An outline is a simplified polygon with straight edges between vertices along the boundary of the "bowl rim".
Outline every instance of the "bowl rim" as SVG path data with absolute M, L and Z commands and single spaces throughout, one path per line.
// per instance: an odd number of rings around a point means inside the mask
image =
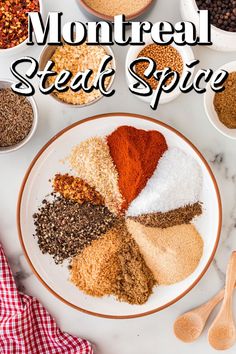
M 94 16 L 103 20 L 112 21 L 114 20 L 114 16 L 110 16 L 99 12 L 93 9 L 93 8 L 86 4 L 84 0 L 79 0 L 79 5 L 83 7 L 89 14 Z M 140 16 L 148 10 L 156 0 L 149 0 L 148 4 L 143 7 L 143 8 L 128 16 L 126 16 L 126 20 L 128 21 L 136 18 Z
M 214 115 L 211 108 L 207 102 L 207 98 L 211 98 L 211 102 L 213 106 L 212 108 L 214 109 L 214 106 L 213 101 L 216 93 L 211 90 L 210 87 L 210 83 L 208 83 L 206 87 L 206 91 L 204 94 L 203 98 L 205 114 L 212 125 L 216 130 L 226 137 L 232 140 L 236 140 L 236 127 L 235 129 L 231 129 L 227 127 L 220 121 L 216 111 L 215 110 L 216 118 L 215 120 Z M 220 66 L 217 70 L 221 69 L 226 70 L 230 73 L 235 72 L 236 72 L 236 60 L 234 60 Z M 216 122 L 217 120 L 219 124 L 220 122 L 220 127 Z M 235 135 L 232 134 L 234 133 Z
M 28 40 L 28 36 L 24 41 L 13 47 L 7 48 L 6 49 L 0 48 L 0 57 L 1 55 L 2 54 L 15 54 L 13 53 L 21 49 L 26 46 Z M 44 15 L 44 9 L 43 0 L 38 0 L 39 4 L 39 13 L 40 11 L 42 18 Z
M 28 143 L 31 139 L 35 133 L 38 125 L 39 116 L 38 107 L 36 102 L 33 96 L 27 96 L 26 98 L 29 102 L 32 108 L 33 112 L 33 119 L 31 128 L 29 132 L 25 137 L 25 138 L 16 144 L 11 146 L 4 147 L 0 147 L 0 155 L 10 153 L 18 150 Z M 11 85 L 16 83 L 16 82 L 10 79 L 0 78 L 0 84 L 5 83 L 9 84 L 9 88 L 11 88 Z
M 102 94 L 98 97 L 91 101 L 87 103 L 81 104 L 74 104 L 66 102 L 60 99 L 55 95 L 54 96 L 53 92 L 47 95 L 60 104 L 62 104 L 65 106 L 72 108 L 83 108 L 94 104 L 104 97 Z M 110 54 L 112 57 L 112 67 L 115 71 L 114 76 L 113 74 L 107 87 L 107 89 L 108 89 L 112 88 L 115 79 L 117 66 L 116 68 L 116 61 L 114 52 L 111 46 L 107 45 L 97 44 L 99 46 L 103 47 L 107 54 Z M 41 71 L 42 69 L 42 60 L 48 49 L 55 47 L 55 49 L 61 45 L 53 45 L 53 46 L 46 44 L 43 48 L 39 56 L 39 67 Z
M 35 157 L 29 166 L 22 182 L 18 197 L 16 220 L 19 240 L 25 256 L 33 272 L 41 283 L 46 287 L 48 291 L 65 304 L 86 314 L 92 315 L 97 317 L 111 319 L 129 319 L 151 315 L 164 309 L 177 302 L 196 286 L 208 269 L 214 258 L 219 242 L 222 224 L 222 207 L 220 194 L 216 179 L 207 161 L 191 141 L 176 129 L 156 119 L 141 115 L 122 112 L 113 112 L 115 113 L 110 113 L 95 115 L 76 122 L 61 130 L 44 145 Z M 171 301 L 160 307 L 147 311 L 132 315 L 107 315 L 87 310 L 71 303 L 53 290 L 39 274 L 32 263 L 25 247 L 21 229 L 21 204 L 25 186 L 32 169 L 37 161 L 45 150 L 56 140 L 66 132 L 75 127 L 89 121 L 96 120 L 102 118 L 117 117 L 119 116 L 141 119 L 149 121 L 168 129 L 184 140 L 195 152 L 200 158 L 205 166 L 212 180 L 215 190 L 217 198 L 219 215 L 217 233 L 213 250 L 206 265 L 199 276 L 195 280 L 184 292 Z

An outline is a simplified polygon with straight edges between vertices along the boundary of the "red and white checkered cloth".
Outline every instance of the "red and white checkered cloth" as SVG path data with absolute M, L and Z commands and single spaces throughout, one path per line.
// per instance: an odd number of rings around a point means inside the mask
M 94 354 L 90 343 L 86 340 L 77 338 L 66 333 L 61 332 L 52 318 L 42 305 L 38 301 L 37 299 L 18 292 L 13 276 L 8 264 L 4 252 L 0 243 L 0 354 L 58 354 L 62 353 L 84 354 Z

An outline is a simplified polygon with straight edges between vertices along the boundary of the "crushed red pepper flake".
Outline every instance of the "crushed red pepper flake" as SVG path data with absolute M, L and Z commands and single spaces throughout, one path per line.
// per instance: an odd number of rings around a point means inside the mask
M 18 45 L 27 39 L 28 35 L 28 12 L 39 12 L 40 8 L 38 0 L 2 0 L 0 4 L 0 49 L 6 49 L 14 47 Z

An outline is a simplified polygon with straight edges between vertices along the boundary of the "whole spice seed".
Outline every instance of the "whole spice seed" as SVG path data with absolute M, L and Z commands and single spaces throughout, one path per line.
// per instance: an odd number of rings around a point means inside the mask
M 129 126 L 122 126 L 118 128 L 107 137 L 107 141 L 110 151 L 111 156 L 117 169 L 119 175 L 119 179 L 118 181 L 120 190 L 124 199 L 123 208 L 126 209 L 130 203 L 140 192 L 145 186 L 148 180 L 152 175 L 157 165 L 159 160 L 167 148 L 166 140 L 162 134 L 156 131 L 147 131 Z
M 51 59 L 55 64 L 52 70 L 58 74 L 64 70 L 69 70 L 73 76 L 69 83 L 72 81 L 74 76 L 79 72 L 85 72 L 88 70 L 92 70 L 92 73 L 88 81 L 89 86 L 94 80 L 99 69 L 102 60 L 107 54 L 105 50 L 102 46 L 96 45 L 88 45 L 87 43 L 83 43 L 83 44 L 76 46 L 64 44 L 62 46 L 58 46 L 53 55 Z M 53 94 L 58 98 L 66 103 L 80 105 L 89 103 L 93 101 L 102 95 L 100 91 L 96 89 L 88 93 L 82 90 L 75 92 L 69 88 L 66 92 L 62 92 L 54 91 Z M 50 76 L 47 82 L 50 87 L 55 81 L 57 76 Z M 111 78 L 107 77 L 105 83 L 106 88 L 109 84 Z M 111 62 L 108 66 L 111 67 Z
M 201 10 L 209 10 L 210 14 L 210 18 L 212 25 L 213 25 L 221 29 L 226 31 L 235 32 L 236 30 L 236 0 L 219 0 L 221 1 L 215 0 L 196 0 L 197 7 Z
M 60 197 L 55 197 L 53 201 L 43 200 L 42 205 L 34 215 L 33 214 L 35 225 L 35 235 L 38 240 L 39 247 L 43 253 L 48 253 L 53 256 L 55 263 L 62 263 L 64 259 L 74 256 L 85 247 L 90 244 L 92 240 L 96 239 L 103 234 L 115 224 L 116 219 L 105 206 L 95 206 L 90 203 L 83 203 L 82 205 L 76 202 Z
M 126 226 L 122 223 L 113 228 L 100 238 L 92 242 L 92 244 L 86 248 L 76 257 L 72 260 L 71 277 L 72 282 L 76 285 L 83 291 L 88 294 L 94 296 L 115 295 L 118 300 L 127 302 L 131 304 L 142 304 L 146 302 L 152 291 L 155 281 L 151 272 L 146 265 L 143 258 L 140 253 L 138 247 L 127 231 Z
M 163 213 L 160 212 L 141 215 L 137 217 L 131 217 L 130 219 L 136 221 L 145 226 L 150 227 L 167 228 L 173 226 L 184 224 L 188 224 L 192 221 L 194 217 L 200 216 L 202 213 L 202 205 L 198 202 L 191 205 L 186 205 L 186 206 Z
M 103 0 L 84 0 L 85 4 L 86 4 L 91 8 L 96 11 L 102 14 L 104 14 L 108 16 L 113 16 L 123 14 L 127 16 L 135 14 L 142 10 L 145 7 L 150 4 L 151 0 L 114 0 L 107 2 L 109 1 Z
M 167 212 L 199 201 L 200 194 L 202 187 L 202 172 L 200 166 L 194 158 L 178 148 L 174 147 L 167 150 L 160 159 L 154 173 L 148 181 L 145 188 L 141 192 L 135 200 L 131 203 L 127 212 L 127 216 L 138 216 L 144 214 L 160 212 Z
M 80 178 L 68 175 L 69 174 L 62 175 L 57 173 L 53 181 L 53 185 L 54 191 L 60 193 L 64 197 L 75 201 L 81 204 L 85 202 L 90 202 L 95 205 L 104 205 L 104 199 L 94 188 L 89 185 L 83 180 Z
M 0 147 L 6 147 L 15 145 L 23 140 L 29 133 L 32 126 L 33 120 L 33 110 L 31 105 L 27 98 L 23 96 L 18 95 L 10 89 L 0 89 Z
M 28 12 L 39 12 L 39 0 L 1 0 L 0 7 L 0 49 L 4 49 L 11 48 L 19 44 L 27 39 L 28 35 Z
M 227 128 L 232 129 L 236 129 L 236 72 L 231 72 L 233 73 L 230 73 L 225 83 L 225 89 L 223 92 L 217 93 L 215 94 L 214 99 L 214 106 L 219 118 L 219 119 Z
M 146 57 L 154 60 L 157 66 L 157 70 L 162 70 L 165 68 L 170 67 L 171 70 L 177 72 L 181 75 L 183 71 L 183 61 L 181 56 L 177 50 L 171 45 L 163 46 L 155 44 L 151 44 L 146 46 L 142 49 L 138 55 L 138 57 Z M 147 68 L 149 64 L 146 62 L 136 63 L 135 69 L 137 74 L 147 82 L 148 82 L 152 89 L 156 89 L 158 85 L 158 80 L 152 76 L 150 79 L 145 78 L 144 73 Z M 171 81 L 171 77 L 170 80 L 166 82 L 168 83 Z
M 84 179 L 87 183 L 93 187 L 101 194 L 105 201 L 105 204 L 111 212 L 117 214 L 120 212 L 123 198 L 119 190 L 118 181 L 118 173 L 110 155 L 108 146 L 104 138 L 97 137 L 93 137 L 86 140 L 74 147 L 69 157 L 69 161 L 71 166 L 80 178 Z
M 193 273 L 200 261 L 203 251 L 203 240 L 193 224 L 184 224 L 163 229 L 157 228 L 146 227 L 132 220 L 127 220 L 128 231 L 131 233 L 138 245 L 141 253 L 146 261 L 147 266 L 151 269 L 158 284 L 163 285 L 168 285 L 176 283 L 183 280 Z

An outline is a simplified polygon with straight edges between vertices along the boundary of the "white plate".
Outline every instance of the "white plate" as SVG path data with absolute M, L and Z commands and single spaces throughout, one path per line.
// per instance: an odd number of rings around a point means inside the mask
M 20 240 L 26 256 L 33 270 L 43 284 L 56 296 L 69 305 L 84 312 L 99 316 L 115 318 L 125 318 L 143 316 L 160 310 L 177 301 L 195 286 L 207 269 L 213 259 L 218 244 L 221 227 L 221 203 L 218 188 L 212 172 L 204 159 L 195 147 L 179 133 L 170 127 L 153 119 L 142 116 L 123 113 L 116 113 L 93 117 L 79 122 L 67 128 L 58 134 L 45 145 L 30 165 L 23 182 L 19 197 L 17 222 Z M 202 216 L 197 220 L 196 225 L 204 240 L 204 249 L 203 256 L 195 272 L 183 281 L 171 286 L 160 286 L 155 288 L 152 295 L 144 305 L 131 305 L 117 301 L 112 297 L 95 298 L 86 295 L 76 288 L 68 279 L 69 273 L 66 265 L 57 266 L 49 255 L 42 255 L 36 240 L 33 236 L 34 228 L 32 214 L 36 211 L 42 200 L 52 189 L 49 180 L 55 173 L 68 171 L 68 167 L 60 161 L 69 154 L 73 146 L 94 135 L 106 135 L 121 125 L 128 125 L 147 130 L 158 130 L 164 135 L 170 147 L 178 147 L 195 158 L 201 166 L 203 175 L 203 188 L 200 200 L 204 203 L 204 211 Z

